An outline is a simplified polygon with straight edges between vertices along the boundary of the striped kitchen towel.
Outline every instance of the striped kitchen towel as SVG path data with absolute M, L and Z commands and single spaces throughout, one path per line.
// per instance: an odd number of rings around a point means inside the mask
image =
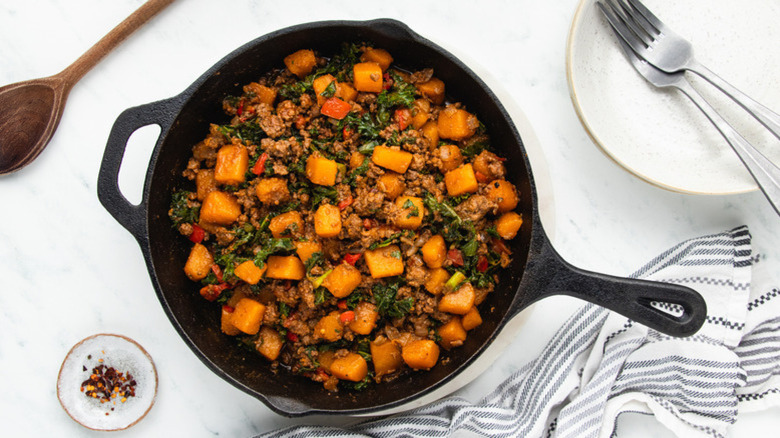
M 294 426 L 263 435 L 267 437 L 447 437 L 461 430 L 488 437 L 601 437 L 621 435 L 615 423 L 621 412 L 650 413 L 679 436 L 701 436 L 724 437 L 728 426 L 736 421 L 737 413 L 780 405 L 780 300 L 778 288 L 770 285 L 769 265 L 760 256 L 752 254 L 749 230 L 744 226 L 724 233 L 697 238 L 682 243 L 659 255 L 632 276 L 692 286 L 704 296 L 709 307 L 706 322 L 700 331 L 688 338 L 674 338 L 647 328 L 620 315 L 589 303 L 580 308 L 553 337 L 540 356 L 513 374 L 491 393 L 475 404 L 459 397 L 449 397 L 406 413 L 362 422 L 345 428 L 314 426 Z M 673 313 L 675 307 L 655 303 Z

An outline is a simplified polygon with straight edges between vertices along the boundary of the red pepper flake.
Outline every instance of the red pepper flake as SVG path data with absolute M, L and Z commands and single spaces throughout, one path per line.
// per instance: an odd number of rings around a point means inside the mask
M 453 248 L 448 251 L 447 255 L 447 259 L 451 261 L 452 265 L 460 267 L 464 266 L 464 261 L 462 253 L 460 250 Z
M 102 403 L 110 401 L 119 393 L 122 397 L 122 402 L 126 401 L 127 397 L 134 397 L 137 383 L 131 374 L 117 371 L 114 367 L 101 363 L 92 369 L 91 375 L 85 380 L 81 384 L 80 390 L 88 397 L 97 399 Z M 103 361 L 102 357 L 99 361 Z
M 355 318 L 355 312 L 351 310 L 349 310 L 340 314 L 339 318 L 341 322 L 345 324 L 350 322 L 354 320 Z
M 349 138 L 352 134 L 352 130 L 348 129 L 350 128 L 346 126 L 342 128 L 342 136 L 345 140 Z
M 245 104 L 245 100 L 243 99 L 242 98 L 239 102 L 239 104 L 236 110 L 236 114 L 240 117 L 242 115 L 244 106 Z
M 354 199 L 351 195 L 347 195 L 349 196 L 345 199 L 339 202 L 337 205 L 340 210 L 343 210 L 350 206 L 354 201 Z
M 266 152 L 263 152 L 254 165 L 251 170 L 252 173 L 256 175 L 260 175 L 264 173 L 265 171 L 265 164 L 269 156 Z
M 478 259 L 477 264 L 476 266 L 478 271 L 483 273 L 488 270 L 489 264 L 489 263 L 487 259 L 484 255 L 481 255 Z
M 351 253 L 349 253 L 344 256 L 344 262 L 354 266 L 356 262 L 360 259 L 362 254 L 360 253 L 355 254 Z

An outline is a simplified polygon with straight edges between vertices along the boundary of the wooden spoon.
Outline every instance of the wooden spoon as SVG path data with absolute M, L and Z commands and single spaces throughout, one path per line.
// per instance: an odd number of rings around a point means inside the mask
M 105 36 L 67 68 L 54 76 L 11 84 L 0 88 L 0 175 L 16 171 L 33 161 L 47 145 L 53 135 L 60 120 L 67 97 L 74 84 L 79 80 L 107 54 L 127 38 L 130 34 L 171 3 L 174 0 L 149 0 Z

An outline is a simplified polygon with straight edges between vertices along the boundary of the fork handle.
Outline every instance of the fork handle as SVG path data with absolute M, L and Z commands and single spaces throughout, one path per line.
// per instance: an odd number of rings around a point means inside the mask
M 676 85 L 707 117 L 715 126 L 732 148 L 746 167 L 776 212 L 780 215 L 780 169 L 776 166 L 762 154 L 732 127 L 687 81 L 682 81 Z
M 769 130 L 776 137 L 780 140 L 780 115 L 779 115 L 760 103 L 756 101 L 726 81 L 702 64 L 695 60 L 690 60 L 685 68 L 690 71 L 700 76 L 708 81 L 719 89 L 737 103 Z

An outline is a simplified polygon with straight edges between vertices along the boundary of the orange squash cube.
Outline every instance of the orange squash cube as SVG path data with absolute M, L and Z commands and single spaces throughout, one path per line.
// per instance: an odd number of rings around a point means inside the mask
M 269 256 L 266 262 L 267 269 L 265 274 L 268 278 L 292 280 L 300 280 L 304 278 L 305 274 L 305 269 L 304 265 L 298 257 L 294 256 Z
M 318 236 L 326 238 L 337 237 L 341 231 L 342 227 L 341 214 L 338 207 L 330 204 L 322 204 L 316 211 L 314 215 L 314 220 L 315 232 Z
M 411 123 L 414 129 L 419 129 L 426 123 L 427 123 L 430 117 L 430 101 L 423 99 L 416 99 L 413 104 L 411 112 L 412 114 L 412 121 Z
M 336 377 L 342 380 L 347 380 L 355 382 L 358 382 L 362 380 L 367 376 L 368 370 L 367 362 L 365 360 L 360 354 L 354 353 L 348 353 L 346 356 L 336 359 L 331 363 L 330 368 L 331 373 Z
M 509 240 L 514 238 L 521 227 L 523 222 L 522 216 L 512 211 L 510 211 L 503 214 L 497 219 L 495 224 L 496 230 L 500 237 L 506 240 Z
M 441 145 L 435 152 L 435 158 L 439 159 L 437 165 L 442 172 L 452 171 L 462 165 L 463 161 L 463 157 L 459 147 L 455 145 Z
M 472 165 L 468 163 L 446 173 L 444 179 L 447 190 L 449 196 L 456 196 L 467 193 L 475 193 L 478 189 L 478 183 Z
M 238 329 L 242 332 L 251 335 L 257 334 L 260 328 L 266 309 L 265 305 L 259 302 L 249 298 L 242 298 L 236 305 L 231 317 L 230 322 Z
M 449 106 L 442 110 L 439 114 L 437 122 L 438 133 L 441 138 L 450 139 L 457 141 L 470 137 L 474 134 L 479 126 L 479 122 L 475 116 L 464 110 L 456 108 L 453 106 Z
M 208 249 L 203 245 L 199 243 L 195 243 L 191 250 L 184 267 L 184 271 L 188 278 L 194 281 L 199 281 L 206 277 L 211 270 L 211 267 L 214 263 L 214 258 Z
M 379 377 L 393 373 L 399 370 L 403 362 L 400 348 L 395 342 L 385 339 L 380 341 L 375 340 L 370 343 L 370 348 L 375 376 Z
M 375 146 L 371 159 L 374 164 L 401 174 L 405 173 L 411 163 L 413 156 L 411 153 L 384 146 Z
M 319 76 L 313 80 L 312 85 L 313 90 L 317 99 L 318 104 L 322 105 L 328 97 L 324 96 L 323 94 L 332 82 L 336 80 L 334 76 L 329 74 Z
M 303 78 L 311 72 L 316 64 L 316 58 L 312 50 L 304 49 L 293 53 L 284 58 L 284 62 L 288 70 L 300 78 Z
M 214 178 L 219 184 L 236 185 L 245 182 L 249 163 L 249 156 L 247 148 L 240 144 L 229 144 L 221 147 L 217 153 L 216 163 L 214 171 Z
M 273 237 L 278 238 L 302 235 L 304 228 L 304 223 L 301 214 L 297 211 L 292 211 L 280 214 L 271 219 L 267 228 L 272 232 Z
M 234 268 L 234 274 L 246 283 L 253 285 L 258 283 L 267 269 L 267 264 L 264 264 L 263 268 L 259 268 L 253 261 L 249 260 L 243 262 Z
M 234 196 L 225 192 L 215 190 L 208 194 L 202 203 L 200 211 L 200 221 L 211 224 L 227 226 L 235 222 L 241 214 L 241 207 Z
M 436 331 L 440 338 L 440 345 L 444 348 L 448 350 L 452 348 L 461 346 L 467 337 L 467 333 L 463 326 L 459 317 L 453 317 L 446 323 L 437 328 Z
M 269 205 L 278 205 L 289 200 L 290 199 L 290 195 L 286 180 L 281 178 L 265 178 L 258 181 L 255 189 L 257 198 L 264 204 Z
M 323 251 L 321 244 L 315 241 L 308 241 L 304 242 L 296 241 L 294 244 L 296 248 L 296 253 L 303 263 L 305 264 L 306 262 L 314 253 Z
M 416 229 L 421 226 L 425 212 L 425 208 L 422 199 L 418 197 L 405 196 L 401 196 L 396 199 L 395 204 L 399 211 L 398 216 L 396 217 L 394 222 L 397 227 L 404 229 Z
M 197 199 L 202 202 L 210 192 L 217 190 L 216 182 L 213 169 L 198 169 L 196 176 L 196 187 Z
M 507 212 L 515 209 L 519 201 L 518 195 L 514 185 L 506 180 L 496 180 L 489 183 L 485 192 L 485 196 L 498 204 L 498 211 L 501 213 Z
M 231 336 L 235 336 L 241 333 L 241 331 L 233 325 L 231 320 L 233 312 L 233 309 L 227 306 L 223 306 L 221 312 L 221 331 L 227 335 Z
M 454 291 L 448 293 L 441 297 L 438 306 L 438 311 L 461 315 L 465 315 L 475 304 L 476 293 L 473 287 L 470 283 L 465 283 Z
M 416 84 L 418 91 L 425 97 L 429 99 L 433 104 L 440 105 L 445 101 L 445 83 L 440 79 L 433 77 L 428 80 L 428 81 Z
M 329 290 L 334 297 L 341 298 L 347 297 L 353 290 L 359 286 L 362 281 L 362 276 L 359 270 L 355 267 L 347 263 L 342 263 L 334 268 L 323 281 L 322 286 Z
M 448 271 L 443 268 L 436 268 L 431 270 L 428 279 L 424 285 L 425 289 L 430 293 L 434 295 L 438 295 L 442 292 L 444 288 L 446 283 L 451 276 Z
M 368 250 L 364 252 L 365 261 L 372 278 L 383 278 L 402 274 L 404 270 L 404 263 L 400 249 L 397 245 L 392 245 L 385 247 L 372 250 Z
M 262 326 L 259 332 L 259 337 L 255 344 L 258 352 L 267 359 L 273 361 L 277 359 L 284 344 L 284 341 L 281 335 L 273 328 L 266 326 Z
M 378 48 L 366 47 L 360 58 L 361 61 L 366 62 L 373 62 L 379 65 L 382 71 L 386 71 L 392 63 L 393 59 L 389 52 L 384 49 Z
M 482 319 L 476 306 L 470 309 L 462 318 L 461 322 L 464 329 L 468 331 L 482 324 Z
M 259 102 L 272 106 L 276 98 L 277 94 L 277 89 L 270 87 L 253 82 L 243 87 L 243 91 L 248 94 L 254 94 Z
M 381 66 L 374 62 L 362 62 L 354 65 L 353 70 L 353 85 L 358 91 L 367 92 L 379 93 L 383 91 L 383 74 Z
M 334 342 L 342 338 L 344 330 L 343 331 L 343 326 L 340 320 L 340 316 L 339 312 L 334 311 L 320 319 L 316 324 L 314 328 L 314 336 L 329 342 Z
M 377 188 L 385 194 L 388 199 L 393 200 L 399 196 L 406 190 L 406 186 L 402 176 L 393 172 L 387 172 L 377 179 Z
M 440 235 L 434 235 L 421 247 L 421 251 L 423 260 L 429 268 L 441 268 L 446 259 L 447 251 L 447 247 L 444 238 Z
M 312 155 L 308 157 L 305 170 L 307 178 L 313 183 L 319 185 L 332 186 L 335 184 L 338 171 L 338 165 L 335 161 L 319 156 Z
M 438 131 L 438 125 L 436 121 L 431 120 L 427 122 L 419 129 L 423 137 L 427 140 L 429 148 L 432 150 L 438 146 L 439 141 L 440 137 Z
M 349 323 L 349 328 L 355 333 L 368 336 L 375 327 L 379 316 L 377 308 L 374 304 L 366 301 L 362 301 L 354 308 L 355 319 Z
M 427 370 L 431 368 L 437 363 L 440 351 L 438 346 L 434 341 L 426 339 L 412 341 L 403 346 L 402 351 L 402 356 L 403 360 L 410 368 L 418 370 Z
M 322 367 L 328 372 L 331 373 L 330 368 L 332 364 L 335 359 L 335 351 L 331 350 L 325 350 L 320 352 L 319 350 L 317 358 L 320 365 Z

